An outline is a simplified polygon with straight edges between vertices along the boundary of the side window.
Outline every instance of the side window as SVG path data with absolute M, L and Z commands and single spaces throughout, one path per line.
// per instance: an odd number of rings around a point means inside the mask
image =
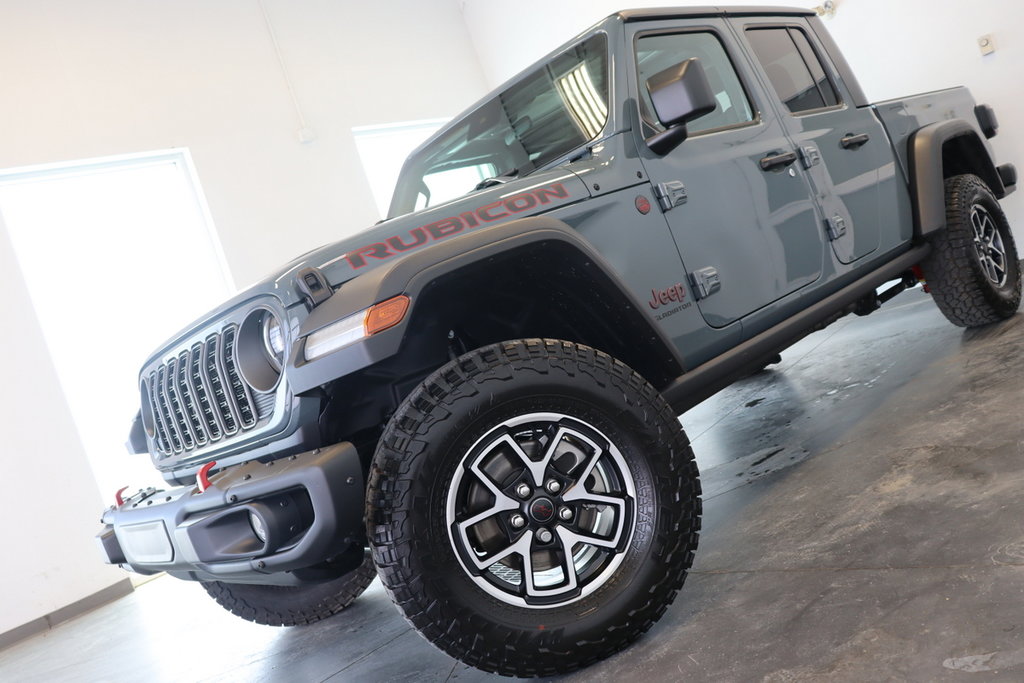
M 663 70 L 693 57 L 699 58 L 718 103 L 714 111 L 689 123 L 687 127 L 690 135 L 714 129 L 745 124 L 754 120 L 753 110 L 734 68 L 722 44 L 711 32 L 645 35 L 639 38 L 636 43 L 641 113 L 646 124 L 658 132 L 665 128 L 657 121 L 646 85 L 647 79 Z
M 836 106 L 840 101 L 832 84 L 826 75 L 823 67 L 803 31 L 796 28 L 776 27 L 747 29 L 747 36 L 752 47 L 780 99 L 793 114 Z

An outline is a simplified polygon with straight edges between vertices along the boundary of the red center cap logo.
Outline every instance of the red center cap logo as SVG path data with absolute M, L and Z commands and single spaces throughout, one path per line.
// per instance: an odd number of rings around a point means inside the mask
M 552 502 L 545 498 L 541 498 L 534 501 L 530 506 L 529 510 L 531 515 L 537 522 L 544 523 L 550 521 L 554 515 L 554 506 Z

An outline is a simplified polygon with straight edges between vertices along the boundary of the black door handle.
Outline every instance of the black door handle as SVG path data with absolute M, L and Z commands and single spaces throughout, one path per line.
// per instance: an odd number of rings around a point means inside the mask
M 794 163 L 797 159 L 797 154 L 792 151 L 788 152 L 766 156 L 760 160 L 761 169 L 766 171 L 784 167 Z
M 856 149 L 868 142 L 869 138 L 868 134 L 849 134 L 841 139 L 840 144 L 845 149 Z

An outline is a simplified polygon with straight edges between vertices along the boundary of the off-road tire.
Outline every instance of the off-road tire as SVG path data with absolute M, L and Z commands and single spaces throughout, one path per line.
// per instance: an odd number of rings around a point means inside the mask
M 364 592 L 376 576 L 376 572 L 368 552 L 361 565 L 356 569 L 335 579 L 324 582 L 298 586 L 283 586 L 225 583 L 217 581 L 200 583 L 203 587 L 222 607 L 238 617 L 260 624 L 272 626 L 293 626 L 313 623 L 330 617 L 342 611 Z
M 953 324 L 964 327 L 973 327 L 992 323 L 1012 316 L 1019 308 L 1021 297 L 1021 277 L 1018 257 L 1011 229 L 997 200 L 985 183 L 975 175 L 958 175 L 945 180 L 946 226 L 932 241 L 932 251 L 921 265 L 929 288 L 939 309 Z M 986 274 L 984 263 L 975 246 L 975 229 L 972 218 L 978 210 L 990 218 L 1001 242 L 1006 282 L 999 284 Z
M 434 372 L 406 398 L 385 428 L 372 462 L 367 499 L 368 532 L 374 557 L 383 585 L 401 611 L 428 641 L 455 658 L 480 669 L 512 676 L 548 676 L 578 669 L 618 652 L 646 632 L 663 614 L 683 584 L 697 545 L 701 510 L 699 477 L 691 448 L 675 414 L 660 395 L 644 378 L 614 358 L 588 347 L 563 341 L 531 339 L 494 344 L 465 354 Z M 473 577 L 457 555 L 452 527 L 448 521 L 448 498 L 469 467 L 472 452 L 494 428 L 539 414 L 556 414 L 594 426 L 614 444 L 635 485 L 635 524 L 628 544 L 614 557 L 623 556 L 591 593 L 554 607 L 516 606 L 480 587 L 487 578 Z M 573 488 L 586 490 L 592 485 L 581 479 L 563 492 L 567 501 Z M 569 544 L 572 561 L 588 546 Z M 547 441 L 555 453 L 558 434 Z

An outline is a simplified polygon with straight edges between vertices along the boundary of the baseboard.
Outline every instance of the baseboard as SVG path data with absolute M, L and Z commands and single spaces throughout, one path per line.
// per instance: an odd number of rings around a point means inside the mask
M 39 618 L 0 634 L 0 650 L 6 648 L 34 635 L 44 632 L 59 624 L 132 593 L 134 589 L 129 578 L 124 578 L 116 583 L 71 604 L 56 610 Z

